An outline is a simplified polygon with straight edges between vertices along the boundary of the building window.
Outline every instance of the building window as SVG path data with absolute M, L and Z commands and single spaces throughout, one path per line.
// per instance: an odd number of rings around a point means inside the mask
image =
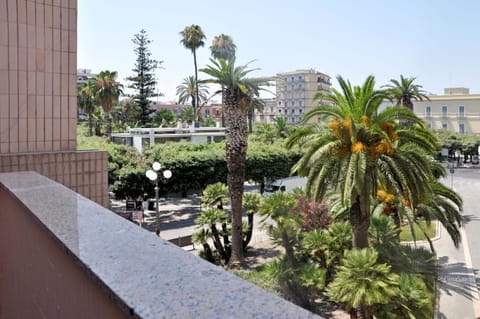
M 459 123 L 459 132 L 460 134 L 464 134 L 465 132 L 465 124 L 463 123 Z
M 425 111 L 425 116 L 430 117 L 431 115 L 431 106 L 426 106 Z
M 460 117 L 464 117 L 465 115 L 465 107 L 461 105 L 460 107 L 459 105 L 459 115 Z
M 295 78 L 292 76 L 291 79 L 292 83 L 293 82 Z
M 444 116 L 444 117 L 448 115 L 448 107 L 446 106 L 442 106 L 442 116 Z
M 442 122 L 442 129 L 448 129 L 448 124 L 444 122 Z
M 219 109 L 216 109 L 216 116 L 220 116 L 220 112 Z
M 210 117 L 210 109 L 205 109 L 205 117 L 208 118 Z
M 279 100 L 278 105 L 281 105 L 283 103 L 280 101 Z

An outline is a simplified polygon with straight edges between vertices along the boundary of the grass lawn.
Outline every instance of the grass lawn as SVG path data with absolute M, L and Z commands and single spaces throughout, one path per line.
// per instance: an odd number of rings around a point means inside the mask
M 420 224 L 421 225 L 424 230 L 425 228 L 427 235 L 428 233 L 429 238 L 431 238 L 435 237 L 436 233 L 436 225 L 437 221 L 432 221 L 428 226 L 425 221 L 421 221 Z M 400 239 L 402 241 L 413 241 L 413 236 L 412 238 L 411 232 L 410 225 L 406 224 L 408 225 L 403 225 L 401 228 Z M 422 231 L 420 229 L 418 225 L 414 224 L 413 227 L 415 235 L 415 237 L 417 241 L 422 240 L 426 240 L 426 238 Z

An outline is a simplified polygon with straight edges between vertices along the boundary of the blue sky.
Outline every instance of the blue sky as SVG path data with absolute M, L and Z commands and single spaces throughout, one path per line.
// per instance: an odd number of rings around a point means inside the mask
M 283 0 L 245 0 L 241 1 L 187 0 L 166 1 L 150 0 L 78 0 L 78 67 L 91 69 L 95 73 L 105 69 L 118 71 L 120 81 L 131 75 L 135 60 L 134 45 L 131 40 L 140 29 L 145 29 L 153 42 L 150 46 L 153 57 L 163 61 L 163 68 L 157 71 L 160 92 L 166 95 L 159 100 L 175 100 L 175 88 L 186 77 L 193 74 L 193 55 L 181 45 L 179 32 L 187 25 L 199 24 L 206 35 L 205 47 L 198 50 L 198 68 L 206 66 L 210 55 L 209 47 L 214 36 L 224 33 L 230 35 L 237 45 L 237 59 L 240 64 L 255 60 L 250 67 L 261 68 L 251 76 L 266 76 L 288 71 L 313 68 L 334 77 L 340 75 L 356 84 L 361 84 L 368 75 L 374 75 L 379 86 L 400 75 L 417 77 L 417 81 L 426 91 L 442 95 L 444 87 L 469 87 L 471 93 L 480 93 L 480 0 L 404 0 L 400 1 L 346 0 L 342 1 L 306 0 L 289 1 Z M 206 76 L 199 73 L 200 78 Z

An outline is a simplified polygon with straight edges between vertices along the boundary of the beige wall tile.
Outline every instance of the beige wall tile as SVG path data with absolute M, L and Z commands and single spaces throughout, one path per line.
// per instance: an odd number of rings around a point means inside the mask
M 8 50 L 8 58 L 5 60 L 8 61 L 8 68 L 11 70 L 18 70 L 18 48 L 16 47 L 9 47 Z
M 18 83 L 18 71 L 14 69 L 12 69 L 8 72 L 9 76 L 9 93 L 12 94 L 18 94 L 19 90 Z
M 54 49 L 53 56 L 53 73 L 58 74 L 60 74 L 61 56 L 61 52 L 59 51 L 55 51 Z
M 44 4 L 40 3 L 37 3 L 36 6 L 36 21 L 35 21 L 37 26 L 44 26 L 45 24 L 45 19 Z
M 19 94 L 18 97 L 18 108 L 17 106 L 18 111 L 17 116 L 23 118 L 27 118 L 28 116 L 28 106 L 27 108 L 28 102 L 27 95 L 25 94 Z
M 68 52 L 69 40 L 69 31 L 65 29 L 62 29 L 60 33 L 61 38 L 60 49 L 60 50 L 64 52 Z
M 69 52 L 74 52 L 76 55 L 77 51 L 77 32 L 75 31 L 69 31 Z
M 59 6 L 55 5 L 53 7 L 53 27 L 57 29 L 60 29 L 61 19 L 60 11 L 61 13 L 61 11 Z
M 9 119 L 7 118 L 0 118 L 0 143 L 6 143 L 10 141 L 9 134 Z
M 27 24 L 19 24 L 18 27 L 18 46 L 21 47 L 27 47 L 28 38 L 27 35 Z
M 50 73 L 50 74 L 53 73 L 53 50 L 49 49 L 46 49 L 45 52 L 45 72 Z
M 27 63 L 28 63 L 27 70 L 28 71 L 32 72 L 36 71 L 36 50 L 33 46 L 33 48 L 28 48 Z
M 37 72 L 36 75 L 36 91 L 38 95 L 44 96 L 45 92 L 45 73 L 41 72 Z
M 77 120 L 77 99 L 75 95 L 69 97 L 69 111 L 68 118 L 72 120 L 75 124 Z M 72 138 L 71 135 L 70 138 Z M 76 127 L 76 124 L 75 125 Z
M 28 149 L 27 142 L 19 142 L 18 145 L 18 152 L 28 152 Z M 22 170 L 24 170 L 23 166 L 19 165 L 19 169 Z
M 61 47 L 61 33 L 60 29 L 54 28 L 53 29 L 53 49 L 56 51 L 60 51 Z
M 54 118 L 53 121 L 53 135 L 52 139 L 54 142 L 58 142 L 60 140 L 61 134 L 60 136 L 61 132 L 60 127 L 61 123 L 60 118 Z
M 45 30 L 44 26 L 37 26 L 36 33 L 36 48 L 40 48 L 44 49 L 45 47 Z
M 60 113 L 60 117 L 63 119 L 61 120 L 66 120 L 68 117 L 68 96 L 64 95 L 62 95 L 61 98 Z
M 48 27 L 53 27 L 53 8 L 51 5 L 45 4 L 44 8 L 45 20 L 45 26 Z
M 35 13 L 35 3 L 31 1 L 27 1 L 27 24 L 35 25 L 36 16 Z
M 27 131 L 27 140 L 29 144 L 29 150 L 35 150 L 36 145 L 36 119 L 34 118 L 28 118 L 27 121 L 27 126 L 28 124 Z
M 48 150 L 50 145 L 51 148 L 51 142 L 53 139 L 53 120 L 50 118 L 45 118 L 45 125 L 44 129 L 45 129 L 44 137 L 46 142 L 50 142 L 50 144 L 46 143 L 45 146 Z
M 36 95 L 30 95 L 30 93 L 27 97 L 27 118 L 35 118 L 36 116 Z
M 3 80 L 1 81 L 0 82 L 0 94 L 8 94 L 9 92 L 9 85 L 8 81 Z M 0 79 L 8 79 L 8 72 L 5 68 L 4 70 L 0 70 Z
M 0 44 L 3 45 L 8 45 L 8 23 L 5 21 L 0 21 Z
M 69 73 L 68 52 L 65 51 L 67 50 L 62 50 L 61 55 L 61 64 L 60 73 L 64 74 L 68 74 Z M 67 86 L 68 84 L 68 78 L 67 80 Z M 67 92 L 68 95 L 68 89 L 66 92 Z
M 17 20 L 17 1 L 15 0 L 8 0 L 7 5 L 8 17 L 8 21 L 11 22 L 16 22 Z
M 61 93 L 61 77 L 60 73 L 54 73 L 52 74 L 53 78 L 53 95 L 60 95 Z
M 27 47 L 31 48 L 35 48 L 36 46 L 36 29 L 35 25 L 32 25 L 27 23 Z
M 62 7 L 61 10 L 61 26 L 60 26 L 62 30 L 68 30 L 69 26 L 69 14 L 68 7 Z
M 0 154 L 10 153 L 10 144 L 8 143 L 0 143 Z M 9 167 L 5 169 L 3 168 L 5 167 L 0 167 L 0 170 L 3 172 L 10 171 Z
M 9 47 L 6 45 L 1 45 L 0 43 L 0 70 L 8 70 L 9 66 Z M 15 47 L 14 49 L 16 49 Z
M 60 73 L 61 81 L 61 89 L 60 94 L 63 96 L 67 97 L 69 93 L 69 89 L 68 74 L 66 73 L 62 73 L 61 75 Z
M 22 24 L 26 24 L 27 22 L 27 7 L 26 0 L 17 0 L 17 15 L 18 23 Z
M 45 119 L 41 118 L 36 118 L 35 121 L 36 121 L 35 125 L 37 140 L 37 144 L 41 142 L 40 141 L 42 142 L 42 148 L 44 148 L 45 147 L 43 143 L 43 142 L 45 139 Z
M 27 118 L 19 118 L 18 121 L 18 141 L 21 143 L 25 142 L 26 143 L 27 139 Z M 20 147 L 26 149 L 26 144 L 25 145 Z
M 14 119 L 18 117 L 19 111 L 19 96 L 14 94 L 10 94 L 9 97 L 9 118 Z
M 37 95 L 36 98 L 36 116 L 34 116 L 38 119 L 42 119 L 42 121 L 45 117 L 45 107 L 44 103 L 45 101 L 45 97 L 42 95 Z
M 27 72 L 25 71 L 18 71 L 18 90 L 19 94 L 27 94 Z
M 0 22 L 4 22 L 8 20 L 7 17 L 7 1 L 5 0 L 0 0 Z
M 16 23 L 9 22 L 8 25 L 8 44 L 12 46 L 17 46 L 18 44 L 18 38 L 17 34 L 18 30 L 18 27 Z
M 53 50 L 53 28 L 47 27 L 46 26 L 45 33 L 45 49 L 48 50 Z
M 68 141 L 69 124 L 67 119 L 63 119 L 63 117 L 60 122 L 61 130 L 59 138 L 62 141 Z M 68 143 L 67 146 L 68 148 Z
M 36 94 L 36 72 L 34 71 L 28 71 L 27 74 L 27 93 L 32 95 Z
M 53 106 L 53 100 L 52 95 L 45 95 L 45 118 L 52 118 Z
M 53 98 L 53 114 L 52 118 L 57 119 L 59 119 L 61 115 L 61 103 L 60 96 L 56 95 L 54 95 Z
M 7 94 L 0 94 L 0 118 L 9 118 L 9 95 Z
M 27 59 L 28 53 L 28 48 L 26 47 L 19 47 L 18 50 L 18 69 L 22 71 L 27 71 L 28 67 Z

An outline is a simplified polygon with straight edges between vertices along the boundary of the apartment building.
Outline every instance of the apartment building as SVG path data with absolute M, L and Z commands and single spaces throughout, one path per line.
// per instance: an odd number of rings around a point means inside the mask
M 295 71 L 280 73 L 271 79 L 275 81 L 275 86 L 276 96 L 273 98 L 263 99 L 265 106 L 262 112 L 255 111 L 255 122 L 268 123 L 272 123 L 275 117 L 286 117 L 287 123 L 292 124 L 300 123 L 303 119 L 304 115 L 314 107 L 321 104 L 323 101 L 314 101 L 313 99 L 316 94 L 320 92 L 329 92 L 331 85 L 331 77 L 326 74 L 319 72 L 314 69 L 300 69 Z
M 480 94 L 470 94 L 469 88 L 446 88 L 443 95 L 433 95 L 429 96 L 430 101 L 414 101 L 414 112 L 427 123 L 428 127 L 434 129 L 443 129 L 462 134 L 466 133 L 471 134 L 480 134 Z

